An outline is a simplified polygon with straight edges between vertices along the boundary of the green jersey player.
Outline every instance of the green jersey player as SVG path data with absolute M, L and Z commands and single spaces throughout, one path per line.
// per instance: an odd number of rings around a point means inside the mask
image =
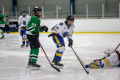
M 4 34 L 3 34 L 5 26 L 4 16 L 5 15 L 1 14 L 1 10 L 0 12 L 0 30 L 2 37 L 0 39 L 4 38 Z
M 27 27 L 27 31 L 26 32 L 28 40 L 30 43 L 30 49 L 31 47 L 29 58 L 28 67 L 31 67 L 33 69 L 39 69 L 40 67 L 40 65 L 36 64 L 39 52 L 39 46 L 40 48 L 39 41 L 39 32 L 43 32 L 43 31 L 47 32 L 48 30 L 49 29 L 45 26 L 40 26 L 41 20 L 40 22 L 39 16 L 40 18 L 42 9 L 38 7 L 34 7 L 33 11 L 33 15 L 32 15 Z

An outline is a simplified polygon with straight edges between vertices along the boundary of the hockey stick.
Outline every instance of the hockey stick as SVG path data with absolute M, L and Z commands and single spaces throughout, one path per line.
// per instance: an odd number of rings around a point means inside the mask
M 47 55 L 42 46 L 38 39 L 36 40 L 40 43 L 39 44 L 41 47 L 47 59 L 51 66 L 59 72 L 60 72 L 60 70 L 52 65 L 52 64 L 47 56 Z
M 6 31 L 6 32 L 10 32 L 15 30 L 8 30 L 10 31 Z
M 8 32 L 15 31 L 13 28 L 12 30 L 6 31 L 4 32 Z M 19 29 L 21 28 L 17 28 L 15 29 Z
M 78 56 L 72 47 L 71 47 L 76 56 L 79 61 L 86 72 L 88 75 L 89 73 L 90 72 L 85 69 L 85 64 L 80 60 L 83 60 L 79 57 Z
M 117 47 L 116 47 L 112 53 L 113 53 L 117 50 L 120 45 L 120 42 Z M 100 60 L 105 59 L 105 57 L 104 57 L 101 59 L 93 60 L 93 62 L 98 61 L 102 61 Z
M 120 42 L 118 45 L 112 53 L 115 52 L 120 45 Z

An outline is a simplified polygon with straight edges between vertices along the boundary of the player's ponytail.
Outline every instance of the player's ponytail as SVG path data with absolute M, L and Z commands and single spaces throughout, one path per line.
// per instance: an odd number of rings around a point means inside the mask
M 118 56 L 119 62 L 120 60 L 120 54 L 118 50 L 116 52 Z
M 34 12 L 31 16 L 35 15 L 35 14 Z

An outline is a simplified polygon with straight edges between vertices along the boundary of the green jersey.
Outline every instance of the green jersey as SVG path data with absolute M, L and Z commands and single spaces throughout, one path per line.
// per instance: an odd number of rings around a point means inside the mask
M 41 32 L 43 32 L 42 28 L 40 26 L 41 21 L 40 20 L 38 17 L 34 16 L 32 16 L 28 24 L 26 34 L 32 35 L 33 34 L 37 34 L 35 33 L 39 34 L 39 30 Z
M 2 13 L 0 16 L 0 27 L 5 27 L 4 15 Z

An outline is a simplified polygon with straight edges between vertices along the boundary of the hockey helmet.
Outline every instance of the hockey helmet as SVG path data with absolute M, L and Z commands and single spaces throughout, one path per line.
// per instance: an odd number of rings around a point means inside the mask
M 22 13 L 26 13 L 26 10 L 23 10 Z
M 26 15 L 26 10 L 23 10 L 22 12 L 22 16 L 25 17 Z
M 35 6 L 33 10 L 34 12 L 38 11 L 42 11 L 42 9 L 36 6 Z
M 66 20 L 68 21 L 69 20 L 74 22 L 74 16 L 72 15 L 67 15 Z
M 113 48 L 108 48 L 108 50 L 104 51 L 105 57 L 109 57 L 114 51 L 113 52 Z
M 40 10 L 41 12 L 42 10 L 42 9 L 36 6 L 35 6 L 33 10 L 33 12 L 35 16 L 40 17 L 42 15 L 38 15 Z

